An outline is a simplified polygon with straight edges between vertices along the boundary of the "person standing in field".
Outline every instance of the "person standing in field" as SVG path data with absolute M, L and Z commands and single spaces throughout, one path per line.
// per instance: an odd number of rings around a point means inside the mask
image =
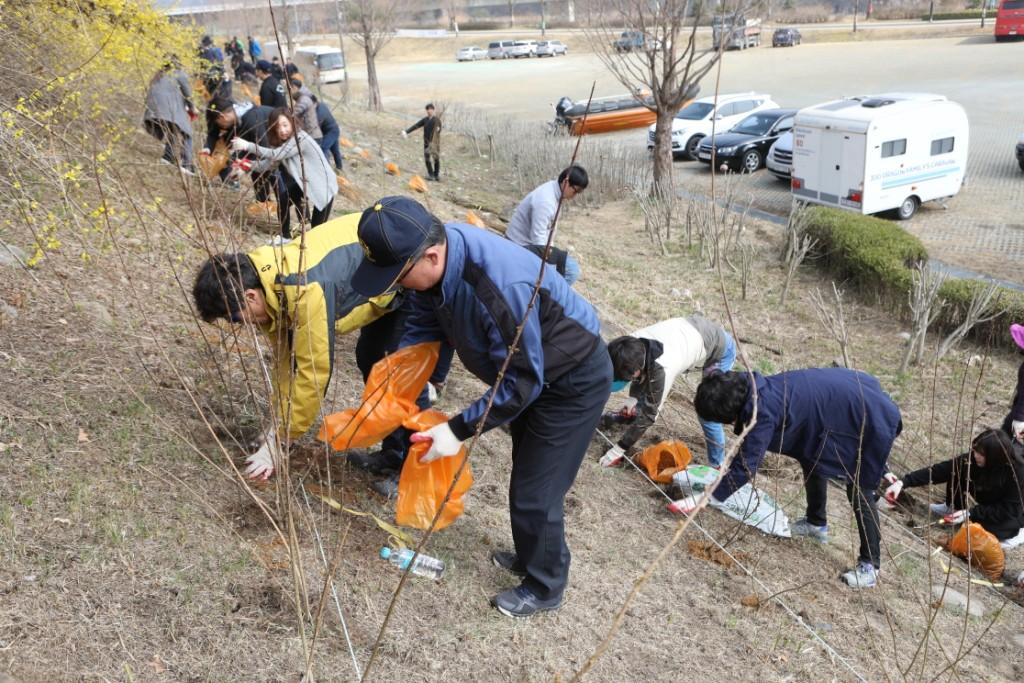
M 188 77 L 180 67 L 173 56 L 166 61 L 151 79 L 147 93 L 143 119 L 145 130 L 164 144 L 161 162 L 176 166 L 187 175 L 195 175 L 192 154 L 192 133 L 191 122 L 198 116 L 191 100 L 192 94 Z
M 411 133 L 419 128 L 423 128 L 424 158 L 428 176 L 428 180 L 440 181 L 440 137 L 442 126 L 440 118 L 435 115 L 435 107 L 431 102 L 425 106 L 426 115 L 411 126 L 402 131 L 401 135 L 404 139 Z

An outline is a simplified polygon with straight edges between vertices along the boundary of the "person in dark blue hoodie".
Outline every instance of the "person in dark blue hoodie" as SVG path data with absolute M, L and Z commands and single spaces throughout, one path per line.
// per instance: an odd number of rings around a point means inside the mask
M 828 541 L 826 510 L 828 480 L 834 478 L 847 482 L 847 495 L 855 513 L 860 540 L 858 565 L 841 576 L 851 587 L 871 587 L 876 585 L 880 563 L 880 534 L 877 504 L 877 493 L 894 440 L 902 431 L 901 413 L 874 376 L 843 368 L 794 370 L 767 377 L 742 372 L 712 373 L 699 384 L 694 405 L 702 420 L 733 424 L 737 435 L 754 419 L 754 425 L 743 441 L 739 451 L 712 496 L 722 502 L 755 476 L 767 450 L 797 459 L 803 470 L 808 513 L 791 527 L 794 536 L 809 536 L 823 543 Z M 676 506 L 685 513 L 694 508 L 694 500 Z
M 535 254 L 501 237 L 465 224 L 443 224 L 416 201 L 403 197 L 385 197 L 364 211 L 357 231 L 366 256 L 351 280 L 355 292 L 380 294 L 399 286 L 411 291 L 411 310 L 400 346 L 447 339 L 468 371 L 493 388 L 449 421 L 413 436 L 411 440 L 432 442 L 422 461 L 452 456 L 476 433 L 508 424 L 513 444 L 509 504 L 515 552 L 493 552 L 493 564 L 523 578 L 520 586 L 495 595 L 490 602 L 507 616 L 523 617 L 560 607 L 568 576 L 570 553 L 564 538 L 564 498 L 574 480 L 610 392 L 612 369 L 595 309 Z M 537 277 L 542 277 L 534 305 L 529 306 Z M 514 348 L 504 376 L 498 373 Z M 512 346 L 519 323 L 523 334 Z

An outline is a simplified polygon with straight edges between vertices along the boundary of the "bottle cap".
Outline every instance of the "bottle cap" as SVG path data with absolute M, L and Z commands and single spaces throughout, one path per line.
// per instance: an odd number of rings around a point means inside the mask
M 391 556 L 392 552 L 391 548 L 384 546 L 386 547 L 382 547 L 379 554 L 382 559 L 387 559 Z

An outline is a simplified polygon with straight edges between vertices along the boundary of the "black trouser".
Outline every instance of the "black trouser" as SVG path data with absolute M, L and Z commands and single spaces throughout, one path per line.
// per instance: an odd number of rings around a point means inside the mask
M 610 392 L 613 369 L 603 340 L 588 359 L 553 382 L 545 384 L 541 393 L 510 425 L 513 464 L 509 490 L 510 517 L 515 549 L 519 563 L 528 573 L 522 584 L 541 599 L 552 599 L 561 596 L 567 584 L 571 555 L 565 541 L 564 526 L 564 498 L 574 481 Z
M 164 143 L 162 158 L 169 163 L 189 170 L 193 169 L 191 136 L 171 121 L 148 119 L 144 121 L 144 126 L 148 133 Z
M 251 177 L 252 179 L 255 199 L 260 202 L 265 202 L 278 193 L 276 188 L 277 180 L 277 173 L 274 171 L 259 173 L 252 173 Z M 231 167 L 230 163 L 224 170 L 229 172 Z
M 424 148 L 424 156 L 426 168 L 427 168 L 428 176 L 436 179 L 439 178 L 440 166 L 440 160 L 439 153 L 433 152 L 428 148 Z
M 847 484 L 847 497 L 853 508 L 860 541 L 858 561 L 870 563 L 877 569 L 880 565 L 880 526 L 877 508 L 877 484 L 869 489 L 857 483 L 852 482 Z M 807 502 L 806 518 L 809 523 L 818 526 L 827 525 L 827 504 L 828 478 L 813 472 L 813 466 L 801 463 L 804 473 L 804 483 Z
M 282 169 L 279 174 L 278 189 L 278 214 L 281 225 L 281 234 L 286 239 L 291 238 L 291 229 L 290 225 L 291 215 L 290 208 L 293 203 L 301 215 L 309 217 L 312 208 L 312 214 L 309 221 L 311 227 L 315 227 L 325 222 L 329 216 L 334 200 L 329 201 L 323 209 L 317 209 L 308 204 L 303 191 L 287 171 Z

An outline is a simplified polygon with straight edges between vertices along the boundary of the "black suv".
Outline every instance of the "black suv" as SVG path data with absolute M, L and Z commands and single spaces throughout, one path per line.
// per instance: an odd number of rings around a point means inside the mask
M 728 132 L 716 135 L 713 141 L 715 149 L 715 163 L 718 169 L 752 173 L 760 169 L 771 146 L 780 135 L 792 129 L 797 109 L 768 109 L 752 114 L 741 121 Z M 711 164 L 712 141 L 709 136 L 702 141 L 698 149 L 698 160 L 704 163 Z
M 795 27 L 777 28 L 773 34 L 772 41 L 772 47 L 790 46 L 791 47 L 801 44 L 801 34 Z

